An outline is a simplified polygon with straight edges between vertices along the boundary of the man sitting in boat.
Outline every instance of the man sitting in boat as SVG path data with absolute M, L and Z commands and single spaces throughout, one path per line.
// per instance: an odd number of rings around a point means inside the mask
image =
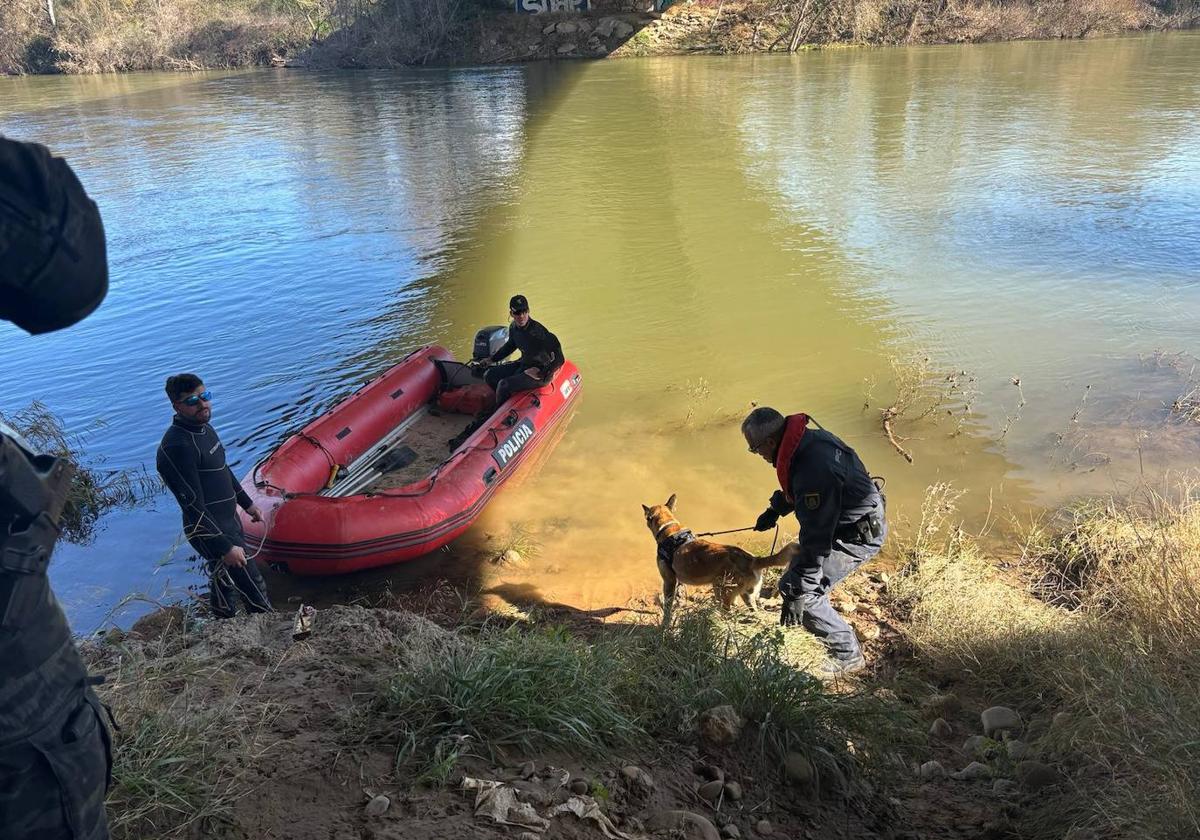
M 527 297 L 517 294 L 510 299 L 509 310 L 512 318 L 508 341 L 485 361 L 489 367 L 484 376 L 486 382 L 495 390 L 497 406 L 501 405 L 515 393 L 540 387 L 551 379 L 564 362 L 564 355 L 558 338 L 539 322 L 531 318 Z M 496 364 L 517 350 L 521 350 L 521 357 L 518 361 Z
M 527 297 L 517 294 L 510 299 L 509 308 L 512 319 L 505 344 L 477 364 L 487 369 L 484 375 L 485 382 L 496 392 L 495 407 L 501 406 L 515 393 L 538 388 L 551 381 L 565 360 L 559 339 L 544 326 L 531 318 Z M 478 413 L 471 424 L 448 442 L 449 450 L 454 451 L 492 415 L 492 409 L 488 408 Z M 521 358 L 513 362 L 495 364 L 517 350 L 521 350 Z

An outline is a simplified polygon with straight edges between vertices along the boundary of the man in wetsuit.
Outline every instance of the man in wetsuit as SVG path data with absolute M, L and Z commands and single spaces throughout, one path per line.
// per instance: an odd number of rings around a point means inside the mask
M 741 424 L 750 453 L 757 454 L 775 467 L 781 490 L 776 490 L 754 527 L 761 532 L 774 528 L 779 517 L 793 512 L 800 524 L 800 551 L 780 579 L 778 589 L 782 597 L 781 624 L 787 626 L 801 625 L 825 644 L 831 658 L 819 668 L 820 675 L 832 677 L 861 669 L 865 663 L 854 629 L 832 608 L 828 592 L 861 565 L 878 555 L 887 532 L 883 497 L 858 455 L 838 437 L 818 427 L 805 413 L 786 417 L 771 407 L 755 408 Z
M 157 450 L 157 470 L 181 506 L 185 536 L 204 561 L 209 580 L 211 608 L 218 617 L 231 617 L 236 613 L 237 595 L 241 596 L 248 612 L 268 612 L 273 609 L 261 574 L 253 560 L 247 561 L 244 550 L 244 537 L 237 511 L 239 504 L 256 523 L 262 521 L 262 514 L 245 492 L 226 463 L 224 447 L 210 423 L 212 394 L 196 374 L 184 373 L 167 378 L 166 392 L 176 413 Z
M 7 840 L 108 840 L 104 803 L 112 767 L 111 744 L 102 708 L 63 611 L 52 591 L 47 573 L 74 471 L 67 459 L 35 453 L 15 431 L 0 423 L 0 836 Z M 105 236 L 100 214 L 69 166 L 42 146 L 0 138 L 0 316 L 35 336 L 68 327 L 87 317 L 105 299 L 108 283 Z
M 512 319 L 508 341 L 487 360 L 490 366 L 485 375 L 485 380 L 496 392 L 497 406 L 501 405 L 515 393 L 538 388 L 552 380 L 555 373 L 565 362 L 560 342 L 543 324 L 531 318 L 529 305 L 525 296 L 517 294 L 510 299 L 509 310 Z M 518 350 L 522 353 L 518 361 L 496 364 Z

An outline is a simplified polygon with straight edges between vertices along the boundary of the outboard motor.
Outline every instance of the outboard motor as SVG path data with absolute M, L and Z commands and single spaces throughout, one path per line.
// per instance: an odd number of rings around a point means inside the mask
M 488 358 L 502 347 L 508 341 L 508 326 L 488 326 L 477 331 L 474 338 L 472 354 L 473 360 L 478 361 Z

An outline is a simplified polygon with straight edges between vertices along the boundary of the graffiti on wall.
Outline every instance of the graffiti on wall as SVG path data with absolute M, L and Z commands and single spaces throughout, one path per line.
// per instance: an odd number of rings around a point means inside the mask
M 515 0 L 515 7 L 517 12 L 531 14 L 569 12 L 583 12 L 588 10 L 590 0 Z

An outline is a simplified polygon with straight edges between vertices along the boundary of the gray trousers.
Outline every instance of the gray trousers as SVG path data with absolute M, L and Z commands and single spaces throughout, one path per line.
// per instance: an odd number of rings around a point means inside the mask
M 819 568 L 803 573 L 801 603 L 803 607 L 802 626 L 825 643 L 832 658 L 845 661 L 854 659 L 861 655 L 861 648 L 853 629 L 831 604 L 829 594 L 833 588 L 863 564 L 874 558 L 881 549 L 887 533 L 886 522 L 882 534 L 867 544 L 834 540 L 832 553 Z

